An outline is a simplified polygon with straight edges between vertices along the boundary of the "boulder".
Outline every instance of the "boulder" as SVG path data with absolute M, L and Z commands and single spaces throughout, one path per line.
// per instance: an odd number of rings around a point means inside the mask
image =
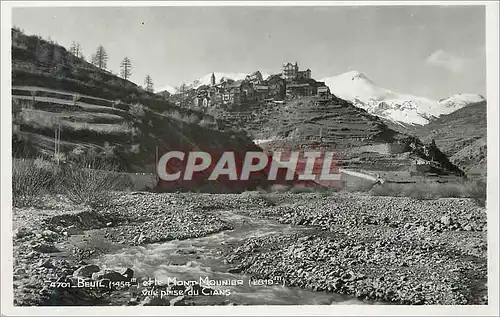
M 59 235 L 55 232 L 50 230 L 45 230 L 42 232 L 42 236 L 46 241 L 53 242 L 57 241 Z
M 40 259 L 38 263 L 39 268 L 40 267 L 49 268 L 54 268 L 54 265 L 50 259 Z
M 165 302 L 165 299 L 161 299 L 160 297 L 153 297 L 147 296 L 140 302 L 139 306 L 168 306 L 168 302 Z
M 178 296 L 170 300 L 170 305 L 173 306 L 178 306 L 182 305 L 183 301 L 184 301 L 185 297 L 183 294 L 182 296 Z
M 23 227 L 21 227 L 16 229 L 15 229 L 13 233 L 15 238 L 19 239 L 33 234 L 33 232 L 27 228 Z
M 123 275 L 115 271 L 107 269 L 96 272 L 95 271 L 92 275 L 92 279 L 95 280 L 108 279 L 112 282 L 123 281 L 128 281 L 129 279 Z
M 440 221 L 443 225 L 448 226 L 451 224 L 451 217 L 447 215 L 441 217 Z
M 140 244 L 147 243 L 148 240 L 149 242 L 149 238 L 143 234 L 141 233 L 137 238 L 137 243 Z
M 80 267 L 73 273 L 73 276 L 78 277 L 90 277 L 94 274 L 93 273 L 101 271 L 100 270 L 100 268 L 96 265 L 92 264 L 88 264 Z
M 121 274 L 129 279 L 132 279 L 134 275 L 134 270 L 130 268 L 127 268 L 124 273 Z
M 132 306 L 134 306 L 139 304 L 138 299 L 137 297 L 132 297 L 127 304 L 127 305 Z
M 51 253 L 60 252 L 53 244 L 43 243 L 38 243 L 33 246 L 33 250 L 38 252 L 45 253 Z
M 21 275 L 26 273 L 26 270 L 22 268 L 17 268 L 14 272 L 15 275 Z
M 67 232 L 67 235 L 80 235 L 84 233 L 82 229 L 79 228 L 74 225 L 71 225 L 65 229 L 65 232 Z
M 196 254 L 196 250 L 182 249 L 180 249 L 175 252 L 178 254 L 187 255 L 192 254 Z

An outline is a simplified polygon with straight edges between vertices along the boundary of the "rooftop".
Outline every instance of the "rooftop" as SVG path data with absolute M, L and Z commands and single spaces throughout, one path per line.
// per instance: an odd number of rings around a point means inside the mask
M 308 83 L 302 83 L 298 84 L 298 83 L 296 84 L 291 84 L 287 85 L 287 88 L 297 88 L 304 87 L 308 87 L 311 85 Z

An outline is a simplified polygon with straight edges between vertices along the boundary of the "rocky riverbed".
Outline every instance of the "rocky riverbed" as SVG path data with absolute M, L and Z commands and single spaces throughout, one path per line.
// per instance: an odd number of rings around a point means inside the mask
M 307 201 L 279 205 L 271 208 L 251 211 L 249 215 L 276 219 L 282 223 L 317 227 L 321 232 L 308 235 L 288 235 L 278 234 L 260 239 L 249 239 L 240 247 L 227 253 L 229 261 L 237 263 L 240 270 L 259 277 L 285 276 L 290 285 L 317 290 L 324 290 L 353 295 L 360 299 L 380 300 L 391 303 L 406 304 L 487 304 L 486 278 L 487 274 L 486 209 L 478 207 L 471 199 L 445 199 L 422 201 L 401 197 L 376 197 L 347 194 L 329 197 L 318 197 L 313 204 Z
M 116 283 L 112 285 L 129 283 L 134 273 L 134 266 L 122 271 L 92 263 L 99 256 L 138 246 L 177 240 L 194 239 L 234 229 L 231 220 L 221 217 L 220 211 L 244 214 L 253 218 L 266 219 L 294 226 L 314 229 L 300 232 L 274 232 L 264 237 L 243 237 L 234 244 L 217 246 L 216 254 L 222 254 L 230 272 L 240 272 L 256 278 L 271 278 L 279 276 L 286 284 L 315 291 L 346 294 L 361 300 L 373 300 L 401 304 L 487 304 L 486 271 L 486 211 L 467 199 L 446 199 L 423 201 L 398 197 L 378 197 L 337 193 L 332 195 L 279 193 L 265 194 L 255 192 L 236 195 L 184 194 L 116 193 L 109 207 L 93 210 L 71 204 L 62 197 L 50 198 L 44 208 L 15 208 L 13 214 L 14 238 L 14 296 L 16 305 L 183 305 L 191 303 L 184 297 L 170 297 L 160 303 L 136 294 L 115 292 L 115 287 L 106 289 L 72 288 L 78 281 Z
M 89 273 L 81 274 L 82 269 L 90 265 L 86 260 L 107 253 L 131 246 L 180 239 L 194 238 L 233 228 L 210 212 L 212 208 L 216 209 L 222 207 L 198 202 L 195 196 L 185 195 L 138 193 L 117 193 L 108 207 L 98 210 L 93 210 L 80 206 L 75 206 L 62 197 L 48 197 L 44 208 L 13 208 L 14 282 L 14 296 L 16 305 L 60 305 L 77 304 L 82 305 L 103 303 L 103 292 L 89 291 L 87 287 L 72 287 L 77 281 L 70 278 L 91 279 L 93 273 L 112 274 L 115 280 L 120 281 L 119 272 L 102 271 L 99 267 L 92 267 Z

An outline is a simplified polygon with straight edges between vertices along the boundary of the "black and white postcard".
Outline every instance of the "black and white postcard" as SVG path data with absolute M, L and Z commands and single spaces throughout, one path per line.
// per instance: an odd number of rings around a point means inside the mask
M 96 1 L 26 2 L 2 1 L 2 315 L 23 315 L 347 315 L 498 315 L 498 3 L 493 1 L 461 2 L 186 2 Z

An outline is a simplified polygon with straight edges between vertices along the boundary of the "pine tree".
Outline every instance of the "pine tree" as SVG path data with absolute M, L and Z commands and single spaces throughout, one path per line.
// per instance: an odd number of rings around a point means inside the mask
M 76 46 L 76 53 L 75 55 L 80 58 L 81 58 L 82 54 L 83 56 L 82 52 L 81 47 L 79 43 L 77 43 Z
M 125 79 L 129 79 L 131 75 L 131 67 L 132 69 L 131 60 L 127 57 L 125 57 L 121 63 L 120 65 L 121 71 L 120 70 L 121 77 L 123 77 Z
M 98 62 L 97 61 L 96 54 L 92 54 L 90 57 L 91 62 L 92 64 L 97 66 Z
M 155 91 L 153 89 L 153 83 L 152 79 L 150 75 L 147 75 L 145 79 L 145 87 L 146 91 L 151 92 Z
M 73 55 L 77 56 L 76 53 L 77 49 L 76 47 L 76 43 L 73 41 L 70 48 L 70 53 Z
M 100 69 L 106 69 L 107 65 L 108 56 L 103 46 L 101 45 L 100 44 L 96 51 L 96 53 L 92 55 L 92 63 Z

